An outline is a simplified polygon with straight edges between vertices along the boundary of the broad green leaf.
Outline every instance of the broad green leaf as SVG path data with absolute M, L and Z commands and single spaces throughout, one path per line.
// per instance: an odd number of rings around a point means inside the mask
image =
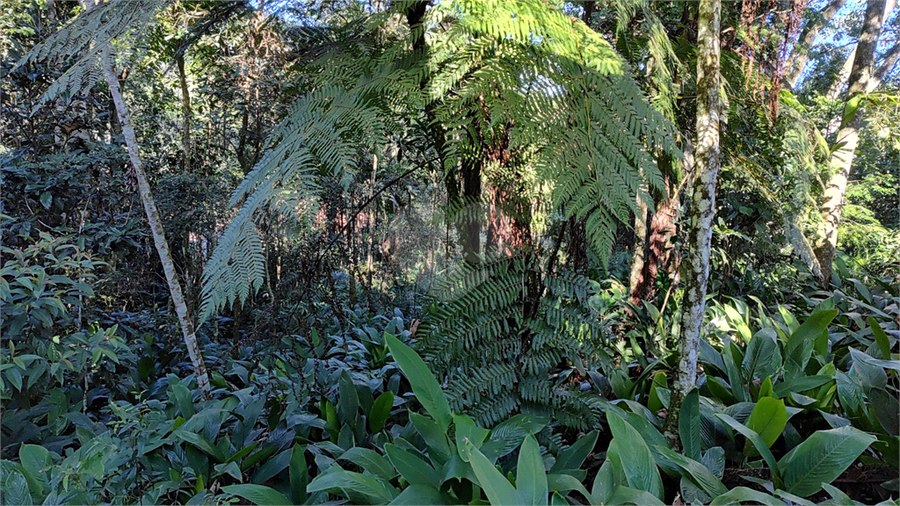
M 450 498 L 443 494 L 436 488 L 430 486 L 417 484 L 411 485 L 404 489 L 389 505 L 394 506 L 443 505 L 450 504 Z
M 617 414 L 609 409 L 606 414 L 608 423 L 613 434 L 613 438 L 606 456 L 619 462 L 630 487 L 646 491 L 658 498 L 663 498 L 663 492 L 661 479 L 653 457 L 649 448 L 636 429 L 626 422 Z
M 569 469 L 580 469 L 586 458 L 593 450 L 599 435 L 598 431 L 594 430 L 584 436 L 580 437 L 573 445 L 559 452 L 556 460 L 551 469 L 551 472 L 557 472 Z
M 828 326 L 838 313 L 837 309 L 829 309 L 814 312 L 800 327 L 792 333 L 785 346 L 784 358 L 786 371 L 793 375 L 802 372 L 808 362 L 816 341 L 823 333 L 827 333 Z
M 215 458 L 217 463 L 224 463 L 227 459 L 227 458 L 222 451 L 203 436 L 197 433 L 178 429 L 172 433 L 176 437 L 191 444 Z
M 392 392 L 388 390 L 378 396 L 373 403 L 368 420 L 369 428 L 372 433 L 376 433 L 382 429 L 390 415 L 391 410 L 393 406 L 394 396 Z
M 468 453 L 466 450 L 466 441 L 470 442 L 476 449 L 481 448 L 485 439 L 491 431 L 478 427 L 472 419 L 466 415 L 454 415 L 453 418 L 457 447 L 460 457 L 464 461 L 468 461 Z
M 258 468 L 251 478 L 251 482 L 258 484 L 264 483 L 281 472 L 289 466 L 292 458 L 292 449 L 289 448 L 280 452 L 273 458 L 269 459 Z
M 781 353 L 777 343 L 777 337 L 775 333 L 772 329 L 762 329 L 754 334 L 748 345 L 742 364 L 742 371 L 744 380 L 749 383 L 756 378 L 762 379 L 774 375 L 781 365 Z
M 784 476 L 785 491 L 805 497 L 819 491 L 822 483 L 830 483 L 848 468 L 876 438 L 851 427 L 843 427 L 836 429 L 818 431 L 794 448 L 778 462 L 778 467 Z
M 812 502 L 802 498 L 794 494 L 789 493 L 779 489 L 780 490 L 775 490 L 775 495 L 778 497 L 786 500 L 796 504 L 799 506 L 816 506 L 816 504 Z
M 581 481 L 568 474 L 562 473 L 552 473 L 547 475 L 548 489 L 553 492 L 559 492 L 565 494 L 571 491 L 577 491 L 587 498 L 591 498 L 591 495 L 585 488 Z
M 898 371 L 900 371 L 900 360 L 882 360 L 874 358 L 854 348 L 850 348 L 850 352 L 851 356 L 855 362 L 861 362 L 867 365 Z
M 517 465 L 517 475 L 516 479 L 517 489 L 524 505 L 541 506 L 548 503 L 548 484 L 545 469 L 538 445 L 534 437 L 529 435 L 524 440 L 520 450 Z
M 762 397 L 757 403 L 750 415 L 747 421 L 746 426 L 758 434 L 765 444 L 769 447 L 777 440 L 787 423 L 788 417 L 784 401 L 768 397 Z
M 391 502 L 398 494 L 397 490 L 386 481 L 378 478 L 337 468 L 319 475 L 311 481 L 307 488 L 307 493 L 327 491 L 341 494 L 356 502 L 366 504 L 386 504 Z
M 592 483 L 590 499 L 592 504 L 605 504 L 608 500 L 616 486 L 620 485 L 616 478 L 617 470 L 613 468 L 617 465 L 607 458 L 600 468 Z M 620 468 L 617 472 L 621 472 Z
M 663 506 L 664 503 L 657 497 L 645 491 L 622 486 L 616 487 L 606 504 L 618 505 L 657 506 Z
M 731 393 L 737 402 L 744 402 L 748 400 L 748 389 L 743 379 L 741 367 L 737 363 L 744 360 L 738 356 L 739 351 L 733 342 L 726 342 L 723 348 L 722 355 L 731 389 Z
M 451 451 L 447 436 L 433 420 L 417 413 L 410 412 L 409 417 L 416 430 L 424 439 L 429 451 L 429 456 L 433 462 L 440 464 L 446 463 L 451 458 Z
M 510 483 L 471 442 L 465 441 L 465 452 L 481 487 L 485 493 L 492 506 L 517 506 L 524 503 L 516 490 Z
M 339 390 L 338 409 L 341 422 L 345 424 L 354 423 L 358 415 L 359 404 L 359 397 L 355 386 L 347 370 L 342 370 L 339 376 Z
M 711 497 L 715 497 L 724 493 L 728 490 L 715 475 L 701 463 L 677 453 L 667 447 L 657 447 L 659 451 L 681 469 L 681 475 L 691 481 Z
M 869 392 L 869 398 L 871 402 L 871 408 L 874 412 L 878 421 L 886 433 L 892 436 L 900 435 L 900 403 L 895 396 L 891 394 L 882 388 L 872 388 Z
M 710 506 L 723 506 L 747 502 L 769 506 L 787 506 L 786 503 L 769 494 L 744 487 L 737 487 L 715 498 L 710 502 Z
M 294 504 L 306 504 L 308 498 L 306 490 L 309 480 L 309 474 L 305 456 L 306 447 L 299 445 L 293 445 L 292 454 L 289 473 L 290 477 L 290 485 L 292 497 Z
M 827 483 L 822 483 L 822 489 L 830 494 L 833 500 L 824 502 L 821 504 L 828 504 L 844 506 L 855 505 L 862 506 L 862 503 L 856 501 L 851 498 L 843 491 Z
M 801 393 L 821 386 L 833 380 L 833 376 L 818 375 L 808 376 L 801 375 L 787 378 L 783 381 L 774 386 L 774 393 L 781 398 L 787 396 L 791 393 Z
M 758 434 L 728 415 L 724 414 L 716 414 L 715 416 L 732 428 L 740 433 L 751 442 L 769 467 L 772 474 L 773 480 L 776 486 L 780 486 L 783 480 L 781 471 L 770 449 Z
M 269 487 L 255 484 L 240 484 L 221 487 L 223 492 L 239 496 L 260 506 L 280 506 L 293 504 L 292 502 L 279 492 Z
M 875 341 L 882 355 L 882 359 L 887 360 L 891 360 L 890 351 L 891 347 L 889 339 L 887 335 L 874 317 L 868 317 L 867 319 L 870 329 L 872 330 Z
M 700 422 L 699 390 L 693 389 L 684 397 L 679 415 L 679 434 L 684 452 L 685 456 L 696 461 L 700 460 L 702 443 L 700 431 Z
M 416 352 L 389 333 L 385 333 L 385 340 L 394 359 L 408 379 L 416 397 L 425 409 L 435 420 L 444 432 L 448 431 L 452 418 L 448 401 L 433 374 Z
M 649 397 L 647 405 L 651 412 L 656 413 L 665 407 L 664 404 L 660 398 L 660 389 L 668 389 L 666 374 L 662 371 L 660 371 L 655 374 L 651 384 Z
M 340 455 L 339 460 L 345 460 L 350 462 L 374 476 L 387 480 L 391 480 L 397 475 L 397 471 L 393 467 L 388 459 L 374 451 L 369 449 L 358 447 L 354 447 Z
M 27 481 L 24 475 L 17 471 L 5 474 L 0 479 L 3 503 L 7 505 L 26 506 L 31 506 L 33 504 L 33 499 L 30 493 Z
M 385 444 L 384 449 L 391 462 L 405 480 L 411 484 L 417 484 L 440 488 L 442 480 L 438 472 L 429 464 L 419 457 L 411 453 L 392 444 Z
M 34 484 L 30 483 L 31 492 L 37 495 L 42 495 L 49 484 L 49 475 L 48 468 L 52 466 L 53 462 L 49 451 L 42 446 L 29 444 L 22 444 L 19 450 L 20 465 L 27 472 L 26 479 L 29 475 L 39 483 Z M 34 489 L 36 484 L 40 484 L 40 489 Z

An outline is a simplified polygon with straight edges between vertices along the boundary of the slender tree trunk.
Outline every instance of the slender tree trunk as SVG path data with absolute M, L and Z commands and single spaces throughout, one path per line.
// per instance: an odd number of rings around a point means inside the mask
M 176 64 L 178 69 L 182 100 L 183 127 L 182 138 L 182 147 L 184 159 L 184 169 L 190 172 L 192 163 L 191 130 L 191 121 L 192 113 L 190 93 L 188 88 L 184 56 L 182 53 L 176 52 Z
M 809 56 L 809 51 L 818 35 L 827 25 L 834 16 L 848 0 L 831 0 L 820 13 L 819 11 L 817 18 L 808 22 L 801 32 L 795 53 L 788 63 L 788 75 L 786 76 L 788 84 L 791 89 L 795 88 L 806 66 Z
M 124 101 L 110 51 L 107 49 L 103 55 L 103 67 L 126 143 L 129 156 L 137 181 L 139 193 L 143 204 L 156 249 L 163 267 L 171 297 L 182 331 L 186 347 L 194 369 L 199 387 L 204 397 L 209 398 L 210 384 L 206 368 L 183 295 L 158 211 L 152 196 L 151 190 L 142 166 L 135 134 L 130 118 L 130 113 Z
M 701 328 L 705 307 L 705 299 L 708 281 L 711 238 L 715 208 L 715 192 L 720 163 L 719 129 L 721 96 L 720 69 L 720 28 L 721 0 L 699 0 L 697 63 L 697 86 L 698 90 L 696 120 L 697 140 L 695 154 L 695 176 L 692 189 L 692 206 L 688 215 L 687 232 L 688 253 L 684 261 L 685 269 L 682 277 L 684 285 L 684 296 L 682 304 L 681 335 L 678 344 L 679 359 L 677 373 L 673 387 L 665 429 L 666 437 L 677 449 L 681 444 L 678 434 L 678 417 L 683 397 L 695 387 Z
M 649 215 L 647 203 L 639 198 L 639 213 L 636 213 L 634 223 L 634 239 L 633 252 L 629 282 L 630 301 L 634 304 L 639 304 L 648 290 L 647 286 L 651 281 L 645 278 L 645 264 L 647 260 L 648 247 L 647 240 L 647 227 Z
M 870 0 L 867 6 L 863 30 L 858 42 L 848 85 L 847 101 L 837 138 L 840 147 L 833 152 L 830 163 L 832 175 L 827 182 L 820 210 L 822 221 L 821 230 L 815 252 L 822 272 L 821 286 L 827 287 L 831 279 L 833 258 L 837 243 L 837 237 L 843 203 L 855 151 L 858 143 L 861 124 L 861 110 L 857 109 L 851 114 L 846 113 L 859 105 L 858 96 L 867 92 L 872 72 L 876 45 L 882 26 L 882 20 L 885 13 L 885 0 Z
M 868 7 L 864 24 L 864 28 L 856 47 L 850 53 L 841 68 L 837 77 L 826 94 L 827 98 L 834 100 L 838 98 L 845 85 L 848 84 L 848 99 L 849 97 L 849 85 L 848 80 L 853 72 L 854 64 L 859 46 L 864 36 L 866 28 L 869 22 Z M 878 22 L 879 32 L 896 5 L 897 0 L 887 0 L 882 3 L 882 11 L 878 14 L 879 24 Z M 888 65 L 892 59 L 895 64 L 897 56 L 892 56 L 893 50 L 888 53 L 886 64 L 875 74 L 880 78 L 876 81 L 872 81 L 866 91 L 873 91 L 874 89 L 893 64 Z M 870 77 L 872 73 L 870 70 Z

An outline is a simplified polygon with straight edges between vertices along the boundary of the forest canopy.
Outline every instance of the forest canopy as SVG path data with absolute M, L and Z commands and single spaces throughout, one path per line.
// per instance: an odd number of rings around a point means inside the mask
M 768 504 L 899 504 L 900 480 L 900 17 L 895 0 L 589 0 L 573 2 L 536 0 L 0 0 L 0 186 L 0 504 Z

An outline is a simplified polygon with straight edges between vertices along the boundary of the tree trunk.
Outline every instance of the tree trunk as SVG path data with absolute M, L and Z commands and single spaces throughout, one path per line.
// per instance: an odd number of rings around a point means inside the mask
M 677 450 L 681 445 L 678 433 L 678 417 L 683 399 L 695 386 L 701 329 L 705 307 L 705 299 L 708 281 L 711 238 L 715 208 L 715 192 L 720 163 L 719 129 L 721 96 L 720 69 L 720 26 L 721 0 L 699 0 L 697 63 L 697 100 L 696 123 L 697 138 L 695 154 L 695 176 L 692 186 L 692 206 L 689 212 L 687 224 L 687 235 L 688 253 L 684 261 L 685 269 L 682 277 L 684 285 L 684 297 L 682 302 L 681 333 L 678 345 L 679 362 L 671 397 L 665 429 L 666 437 Z
M 647 241 L 647 224 L 649 216 L 648 207 L 645 201 L 639 198 L 639 213 L 635 214 L 634 229 L 634 239 L 633 252 L 629 282 L 630 301 L 634 304 L 638 305 L 648 291 L 648 284 L 653 281 L 645 278 L 645 264 L 647 261 L 648 246 Z
M 848 85 L 847 99 L 837 139 L 840 146 L 833 152 L 830 162 L 832 175 L 827 182 L 820 210 L 822 221 L 816 253 L 822 273 L 821 283 L 823 287 L 827 287 L 831 279 L 832 267 L 843 203 L 855 151 L 859 138 L 859 129 L 861 125 L 861 110 L 851 111 L 859 105 L 858 96 L 867 92 L 872 71 L 877 41 L 881 31 L 882 20 L 885 15 L 885 0 L 869 0 L 866 11 L 863 30 L 858 42 Z
M 185 342 L 196 376 L 198 385 L 204 398 L 209 398 L 210 384 L 206 368 L 183 295 L 158 211 L 153 199 L 149 183 L 144 172 L 134 130 L 130 120 L 130 113 L 124 101 L 110 51 L 107 49 L 103 55 L 103 67 L 124 136 L 129 156 L 137 181 L 140 196 L 151 231 L 156 249 L 163 267 L 171 297 L 181 327 Z
M 852 75 L 857 53 L 869 22 L 869 11 L 867 7 L 866 19 L 864 21 L 863 33 L 861 35 L 856 47 L 850 53 L 839 71 L 838 75 L 826 94 L 827 98 L 834 100 L 838 98 L 846 82 L 849 86 L 848 79 Z M 878 15 L 879 19 L 878 27 L 879 31 L 896 5 L 897 0 L 888 0 L 885 2 L 880 2 L 883 6 L 881 11 Z M 893 50 L 889 52 L 884 68 L 880 69 L 878 73 L 879 79 L 870 83 L 866 90 L 873 91 L 885 74 L 893 65 L 888 66 L 892 57 L 895 64 L 897 60 L 892 56 Z M 850 92 L 848 86 L 848 100 Z M 870 77 L 872 73 L 870 69 Z
M 806 66 L 809 56 L 809 51 L 818 35 L 827 25 L 834 16 L 848 0 L 831 0 L 820 13 L 819 11 L 817 18 L 808 22 L 804 27 L 800 34 L 796 50 L 788 65 L 788 70 L 787 80 L 789 87 L 793 90 L 796 86 Z
M 191 131 L 191 122 L 192 112 L 190 95 L 187 80 L 184 57 L 183 53 L 176 52 L 176 64 L 178 69 L 182 100 L 183 125 L 182 140 L 182 146 L 184 161 L 184 167 L 185 171 L 190 171 L 192 162 Z

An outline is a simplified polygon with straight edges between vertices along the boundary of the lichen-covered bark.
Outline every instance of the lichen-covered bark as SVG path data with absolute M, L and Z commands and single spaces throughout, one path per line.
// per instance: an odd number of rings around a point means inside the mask
M 109 50 L 105 50 L 103 57 L 103 66 L 107 83 L 111 93 L 125 140 L 129 156 L 137 181 L 139 194 L 150 226 L 154 244 L 161 261 L 170 293 L 182 331 L 186 347 L 194 369 L 199 387 L 206 398 L 209 394 L 210 384 L 206 368 L 183 295 L 158 211 L 152 196 L 149 183 L 144 172 L 133 126 L 130 119 L 130 115 L 121 93 L 118 77 Z
M 831 278 L 832 267 L 843 203 L 855 151 L 859 138 L 859 129 L 861 125 L 861 111 L 857 110 L 855 114 L 843 114 L 837 138 L 839 146 L 832 154 L 830 165 L 832 175 L 827 182 L 820 208 L 822 224 L 815 253 L 820 265 L 822 277 L 821 282 L 823 286 L 827 286 Z M 867 92 L 872 74 L 872 70 L 877 42 L 885 15 L 886 0 L 870 0 L 867 6 L 863 29 L 857 45 L 848 83 L 846 107 L 852 107 L 858 96 Z
M 715 206 L 716 183 L 720 165 L 719 131 L 721 98 L 720 69 L 720 24 L 721 0 L 699 0 L 697 64 L 697 85 L 698 91 L 696 117 L 697 141 L 695 145 L 695 174 L 691 194 L 692 206 L 688 212 L 687 235 L 688 253 L 683 262 L 684 297 L 682 303 L 681 334 L 678 346 L 679 362 L 669 408 L 669 417 L 666 424 L 666 437 L 677 448 L 681 448 L 678 436 L 677 417 L 683 397 L 695 386 L 700 337 L 709 272 L 710 247 Z

